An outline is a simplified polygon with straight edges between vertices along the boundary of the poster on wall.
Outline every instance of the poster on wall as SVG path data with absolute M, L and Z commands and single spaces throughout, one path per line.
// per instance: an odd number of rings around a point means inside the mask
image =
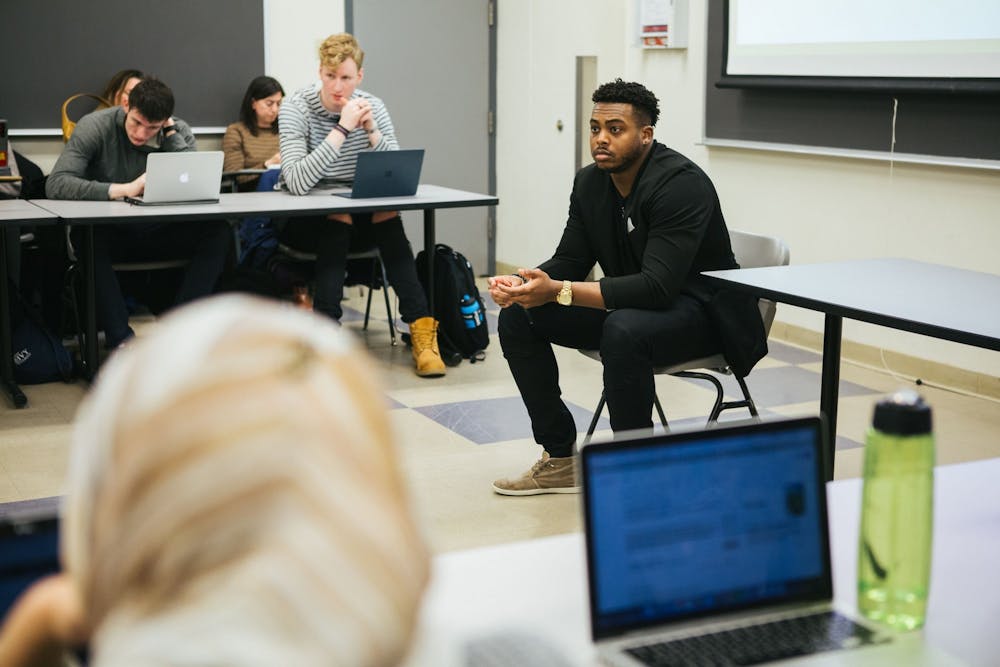
M 658 49 L 683 48 L 687 46 L 686 22 L 687 18 L 687 0 L 639 0 L 639 35 L 643 48 Z

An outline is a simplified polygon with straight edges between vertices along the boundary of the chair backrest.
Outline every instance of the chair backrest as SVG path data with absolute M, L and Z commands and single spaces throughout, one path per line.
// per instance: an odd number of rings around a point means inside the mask
M 734 230 L 730 230 L 730 236 L 732 247 L 735 257 L 741 268 L 755 268 L 788 265 L 790 261 L 790 252 L 788 247 L 781 238 Z M 766 336 L 768 335 L 776 312 L 776 303 L 767 299 L 759 299 L 758 303 L 760 310 Z
M 61 120 L 63 141 L 68 142 L 76 126 L 76 121 L 70 119 L 68 112 L 68 108 L 71 102 L 80 98 L 90 98 L 98 102 L 98 104 L 108 107 L 112 106 L 110 103 L 100 96 L 88 93 L 78 93 L 67 98 L 62 105 L 61 110 Z

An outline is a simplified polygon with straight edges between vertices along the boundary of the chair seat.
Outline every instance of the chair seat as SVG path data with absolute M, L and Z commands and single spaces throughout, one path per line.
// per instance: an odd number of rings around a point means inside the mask
M 664 367 L 653 368 L 654 375 L 669 375 L 708 382 L 714 387 L 716 395 L 706 426 L 715 425 L 722 411 L 737 408 L 747 408 L 752 418 L 758 418 L 758 411 L 743 377 L 733 374 L 725 357 L 721 353 Z M 788 247 L 779 239 L 730 229 L 730 239 L 735 257 L 742 268 L 749 268 L 788 265 L 790 258 Z M 718 374 L 734 376 L 743 395 L 742 400 L 724 401 L 724 388 Z M 758 303 L 766 340 L 769 333 L 775 312 L 776 304 L 768 299 L 759 299 Z M 583 443 L 589 442 L 606 402 L 606 397 L 603 390 Z M 670 429 L 658 397 L 654 391 L 654 406 L 665 429 Z M 582 354 L 597 361 L 602 360 L 598 350 L 577 350 Z
M 732 373 L 723 355 L 719 354 L 713 355 L 679 363 L 671 366 L 659 367 L 654 367 L 653 371 L 654 375 L 674 374 L 679 372 L 697 369 L 703 369 L 726 375 L 731 375 Z M 594 350 L 582 350 L 581 348 L 580 353 L 596 361 L 601 361 L 600 351 Z

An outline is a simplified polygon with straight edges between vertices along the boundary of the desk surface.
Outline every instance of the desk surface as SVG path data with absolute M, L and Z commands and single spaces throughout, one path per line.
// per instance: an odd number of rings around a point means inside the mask
M 706 276 L 729 287 L 746 291 L 781 302 L 844 317 L 994 350 L 1000 349 L 1000 276 L 911 260 L 887 258 L 706 272 Z
M 327 191 L 317 190 L 305 196 L 297 196 L 284 192 L 221 193 L 219 203 L 145 206 L 136 206 L 120 201 L 37 200 L 37 204 L 58 217 L 77 224 L 136 221 L 151 222 L 159 220 L 182 218 L 193 220 L 200 219 L 213 219 L 251 215 L 302 215 L 343 212 L 366 212 L 378 210 L 419 210 L 494 205 L 498 202 L 498 197 L 426 184 L 422 184 L 414 196 L 354 199 L 333 195 Z
M 58 217 L 45 209 L 33 204 L 29 201 L 20 199 L 5 199 L 0 201 L 0 221 L 30 221 L 34 222 L 49 221 L 56 221 Z
M 434 559 L 432 582 L 424 601 L 418 638 L 408 665 L 454 665 L 464 639 L 503 632 L 521 632 L 540 636 L 560 650 L 573 665 L 593 665 L 594 655 L 589 632 L 584 546 L 578 533 L 440 555 Z M 939 467 L 936 472 L 935 505 L 935 533 L 930 601 L 924 636 L 927 642 L 972 665 L 995 665 L 1000 655 L 1000 635 L 995 628 L 1000 615 L 1000 587 L 996 582 L 997 559 L 1000 548 L 1000 459 Z M 848 611 L 855 608 L 857 541 L 862 481 L 854 479 L 828 483 L 835 603 Z

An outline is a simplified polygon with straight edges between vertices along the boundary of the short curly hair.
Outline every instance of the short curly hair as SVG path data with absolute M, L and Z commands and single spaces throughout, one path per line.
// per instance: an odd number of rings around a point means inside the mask
M 599 86 L 592 95 L 592 100 L 595 104 L 600 103 L 623 103 L 632 105 L 635 112 L 644 123 L 654 127 L 659 117 L 659 109 L 657 97 L 639 82 L 626 82 L 617 77 L 614 81 Z

